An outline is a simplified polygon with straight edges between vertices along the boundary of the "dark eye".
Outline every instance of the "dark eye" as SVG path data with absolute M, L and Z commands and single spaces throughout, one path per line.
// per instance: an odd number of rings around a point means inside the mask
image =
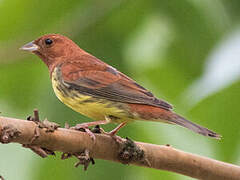
M 45 39 L 45 44 L 48 45 L 52 44 L 54 42 L 50 39 Z

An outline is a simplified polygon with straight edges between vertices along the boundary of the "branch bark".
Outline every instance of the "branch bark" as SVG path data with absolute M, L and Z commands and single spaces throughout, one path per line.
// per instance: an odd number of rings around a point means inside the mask
M 53 132 L 46 132 L 44 128 L 39 130 L 39 137 L 32 142 L 32 138 L 36 135 L 36 128 L 38 128 L 35 122 L 30 121 L 5 117 L 0 117 L 0 142 L 5 143 L 14 142 L 26 145 L 32 145 L 40 147 L 53 151 L 59 151 L 65 153 L 70 153 L 74 154 L 88 150 L 90 157 L 98 159 L 101 159 L 147 167 L 175 172 L 198 179 L 211 180 L 240 180 L 240 167 L 238 166 L 226 163 L 212 159 L 188 153 L 175 149 L 170 146 L 157 145 L 139 142 L 134 142 L 128 141 L 129 148 L 126 141 L 123 143 L 117 143 L 109 136 L 102 134 L 96 134 L 96 140 L 95 142 L 84 132 L 62 128 L 59 128 Z M 135 158 L 130 154 L 135 154 Z

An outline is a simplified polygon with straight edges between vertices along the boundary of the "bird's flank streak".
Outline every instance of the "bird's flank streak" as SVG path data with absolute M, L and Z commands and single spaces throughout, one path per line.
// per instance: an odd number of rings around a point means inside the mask
M 72 87 L 66 86 L 62 79 L 61 74 L 59 67 L 56 67 L 52 74 L 52 85 L 55 93 L 60 100 L 71 108 L 80 113 L 95 120 L 104 120 L 107 115 L 112 121 L 117 123 L 127 121 L 125 120 L 131 121 L 136 120 L 137 117 L 132 116 L 127 105 L 121 103 L 109 101 L 105 99 L 94 98 L 94 97 L 87 95 L 84 92 L 82 93 L 77 90 L 73 89 Z

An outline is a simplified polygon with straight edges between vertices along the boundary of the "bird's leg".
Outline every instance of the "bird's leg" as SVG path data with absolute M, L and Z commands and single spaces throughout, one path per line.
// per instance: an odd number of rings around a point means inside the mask
M 99 125 L 106 124 L 110 122 L 107 120 L 102 120 L 100 121 L 96 121 L 84 123 L 78 124 L 75 126 L 75 129 L 85 128 L 84 127 L 86 128 L 87 127 Z
M 119 124 L 116 128 L 109 132 L 110 137 L 111 136 L 115 136 L 118 131 L 127 124 L 125 123 L 127 122 L 122 122 L 124 123 Z
M 97 121 L 85 123 L 78 124 L 70 129 L 81 130 L 79 131 L 83 130 L 95 141 L 96 138 L 94 134 L 89 128 L 90 126 L 94 126 L 104 124 L 106 124 L 110 122 L 106 119 L 106 120 Z
M 112 137 L 115 141 L 120 143 L 121 142 L 123 141 L 121 137 L 117 136 L 116 135 L 119 130 L 126 125 L 126 122 L 124 122 L 120 124 L 115 128 L 111 131 L 109 132 L 104 132 L 103 130 L 103 133 L 108 135 Z
M 105 124 L 107 124 L 111 122 L 111 119 L 110 118 L 106 116 L 105 119 L 106 120 L 96 121 L 85 123 L 77 124 L 77 125 L 71 128 L 72 129 L 78 130 L 82 131 L 81 130 L 85 132 L 95 141 L 96 138 L 94 134 L 89 128 L 91 126 L 95 126 Z M 116 135 L 116 134 L 120 129 L 126 125 L 126 122 L 122 122 L 124 123 L 119 124 L 116 128 L 109 132 L 105 132 L 101 127 L 100 129 L 101 133 L 111 136 L 114 140 L 118 142 L 122 142 L 122 138 L 117 136 Z

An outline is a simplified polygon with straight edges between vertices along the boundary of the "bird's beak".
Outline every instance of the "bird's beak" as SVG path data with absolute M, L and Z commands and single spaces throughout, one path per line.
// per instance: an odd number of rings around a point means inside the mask
M 31 51 L 29 52 L 37 51 L 39 48 L 39 46 L 33 43 L 35 42 L 33 41 L 31 42 L 30 42 L 21 47 L 20 50 Z

